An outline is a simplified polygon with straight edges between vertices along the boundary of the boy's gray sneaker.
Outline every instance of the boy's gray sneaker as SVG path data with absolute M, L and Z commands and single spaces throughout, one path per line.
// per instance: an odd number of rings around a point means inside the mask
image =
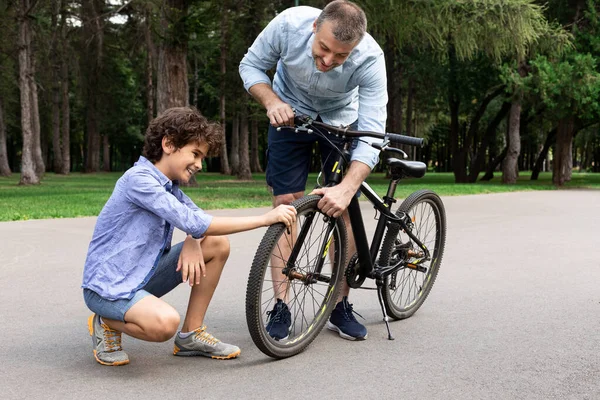
M 185 338 L 181 338 L 179 334 L 176 335 L 173 354 L 177 356 L 201 356 L 210 357 L 214 359 L 229 359 L 237 357 L 240 354 L 241 350 L 236 346 L 224 343 L 217 339 L 206 331 L 206 326 L 202 326 L 201 328 L 196 329 L 194 334 L 192 334 Z
M 129 357 L 123 350 L 121 346 L 121 332 L 112 329 L 105 324 L 100 323 L 100 316 L 96 314 L 92 314 L 88 319 L 88 326 L 89 332 L 92 338 L 94 356 L 97 362 L 103 365 L 114 366 L 125 365 L 129 363 Z

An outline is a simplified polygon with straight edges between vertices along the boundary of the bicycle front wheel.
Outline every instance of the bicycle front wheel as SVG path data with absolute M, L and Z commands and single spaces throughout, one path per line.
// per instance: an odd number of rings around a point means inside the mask
M 332 220 L 318 209 L 317 204 L 321 196 L 305 196 L 291 204 L 297 209 L 297 225 L 289 232 L 283 224 L 275 224 L 268 229 L 260 244 L 253 261 L 248 281 L 246 297 L 246 317 L 250 334 L 257 347 L 268 356 L 276 358 L 286 358 L 300 353 L 311 343 L 322 329 L 335 305 L 344 275 L 347 241 L 346 229 L 342 218 Z M 274 308 L 278 298 L 285 302 L 290 312 L 288 336 L 283 338 L 272 338 L 267 329 L 269 318 L 273 318 Z
M 420 190 L 412 194 L 401 204 L 396 213 L 399 217 L 406 213 L 409 218 L 409 228 L 412 234 L 422 242 L 430 252 L 430 259 L 424 260 L 422 249 L 413 242 L 398 224 L 391 224 L 384 239 L 380 254 L 380 264 L 385 266 L 392 265 L 404 265 L 403 267 L 386 278 L 382 294 L 387 313 L 395 319 L 404 319 L 413 315 L 420 307 L 426 299 L 432 288 L 438 273 L 444 250 L 446 235 L 446 225 L 445 210 L 442 202 L 438 195 L 428 190 Z

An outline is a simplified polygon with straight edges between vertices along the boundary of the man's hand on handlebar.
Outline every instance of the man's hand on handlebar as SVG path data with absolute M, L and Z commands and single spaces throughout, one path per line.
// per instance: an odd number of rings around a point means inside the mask
M 278 99 L 267 106 L 267 116 L 269 117 L 271 125 L 275 127 L 282 126 L 294 126 L 294 112 L 289 104 L 288 104 Z

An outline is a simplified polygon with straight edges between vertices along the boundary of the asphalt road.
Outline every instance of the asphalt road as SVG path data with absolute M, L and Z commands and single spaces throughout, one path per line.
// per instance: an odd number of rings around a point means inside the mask
M 308 398 L 463 399 L 600 399 L 600 369 L 598 353 L 600 341 L 600 255 L 598 230 L 600 226 L 600 192 L 572 190 L 444 197 L 448 226 L 446 249 L 438 279 L 425 305 L 410 319 L 391 323 L 395 341 L 388 341 L 375 291 L 354 290 L 350 298 L 369 330 L 369 340 L 349 343 L 326 329 L 301 355 L 275 362 L 256 349 L 247 331 L 244 306 L 246 282 L 252 258 L 264 229 L 230 236 L 233 251 L 209 310 L 206 322 L 211 332 L 222 340 L 242 347 L 240 358 L 226 361 L 172 357 L 172 341 L 156 344 L 124 337 L 124 346 L 132 361 L 124 367 L 103 367 L 94 361 L 86 321 L 89 312 L 83 301 L 80 288 L 83 263 L 96 218 L 0 222 L 0 330 L 0 399 L 138 398 L 143 399 L 303 399 Z M 164 298 L 184 314 L 189 288 L 182 286 Z M 267 209 L 213 211 L 214 215 L 250 215 Z M 372 210 L 363 202 L 368 233 L 375 227 Z

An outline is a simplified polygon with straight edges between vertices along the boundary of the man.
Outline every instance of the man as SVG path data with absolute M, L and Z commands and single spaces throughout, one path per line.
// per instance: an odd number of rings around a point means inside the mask
M 241 62 L 239 69 L 246 90 L 265 107 L 271 124 L 268 134 L 267 184 L 273 189 L 274 205 L 288 204 L 304 195 L 312 146 L 318 140 L 323 160 L 327 160 L 332 149 L 313 135 L 297 133 L 289 129 L 276 130 L 278 126 L 293 125 L 294 109 L 298 112 L 332 125 L 350 125 L 359 130 L 385 132 L 387 89 L 384 55 L 380 47 L 366 31 L 367 20 L 363 10 L 350 1 L 337 0 L 328 4 L 323 11 L 310 7 L 296 7 L 286 10 L 273 19 L 257 38 Z M 317 205 L 326 214 L 333 217 L 343 216 L 348 227 L 347 207 L 363 181 L 378 161 L 378 151 L 360 140 L 353 145 L 351 163 L 342 182 L 335 187 L 316 189 L 312 193 L 324 196 Z M 341 300 L 336 306 L 328 323 L 328 328 L 337 331 L 341 337 L 352 340 L 367 339 L 367 329 L 353 317 L 352 305 L 347 300 L 349 289 L 344 280 Z M 287 337 L 290 318 L 271 318 L 266 328 L 275 339 Z M 284 301 L 278 301 L 270 317 L 289 311 Z M 276 65 L 276 72 L 272 84 L 265 72 Z M 349 235 L 349 254 L 355 254 L 354 237 Z M 285 294 L 281 294 L 281 299 L 285 301 Z M 282 280 L 281 276 L 273 280 Z

